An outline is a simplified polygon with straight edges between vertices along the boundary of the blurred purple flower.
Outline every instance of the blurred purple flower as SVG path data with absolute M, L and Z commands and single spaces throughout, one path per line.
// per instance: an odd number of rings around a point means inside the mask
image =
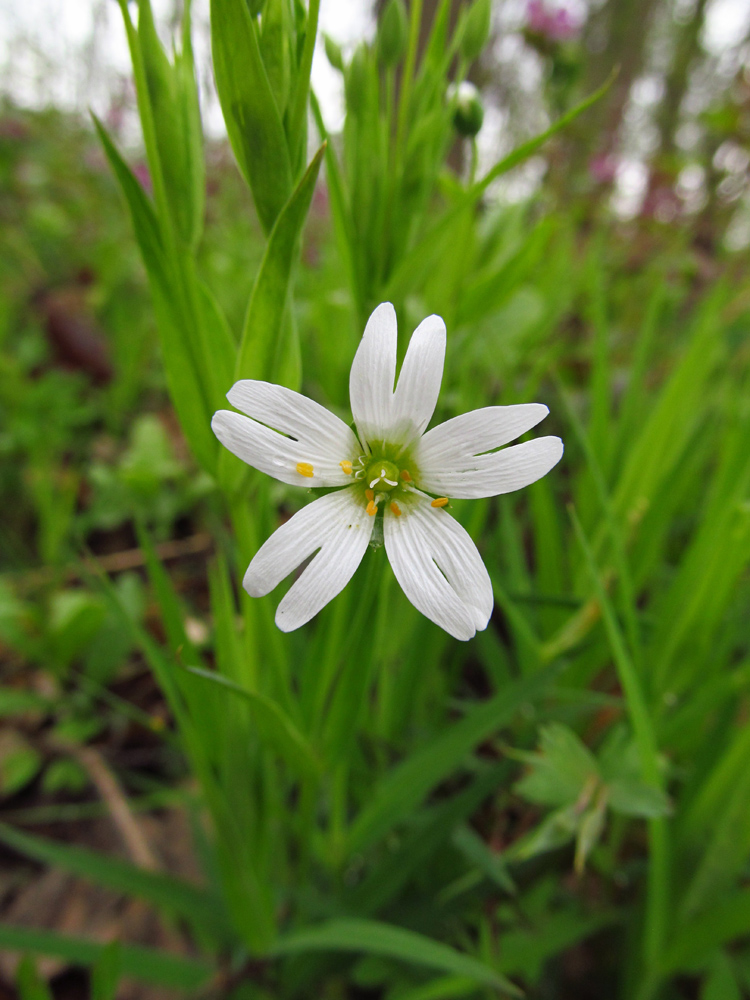
M 598 153 L 589 160 L 588 167 L 588 171 L 592 180 L 599 184 L 609 184 L 613 182 L 616 175 L 618 163 L 617 157 L 610 153 Z
M 579 35 L 582 25 L 582 19 L 566 6 L 549 6 L 545 0 L 529 0 L 527 8 L 527 25 L 530 31 L 543 36 L 550 41 L 559 42 L 575 39 Z
M 149 170 L 147 165 L 143 161 L 136 163 L 133 167 L 133 173 L 142 186 L 148 193 L 152 193 L 152 184 Z

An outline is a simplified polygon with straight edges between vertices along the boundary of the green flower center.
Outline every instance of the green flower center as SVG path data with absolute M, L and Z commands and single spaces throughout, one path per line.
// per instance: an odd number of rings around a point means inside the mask
M 369 488 L 379 492 L 389 492 L 395 488 L 400 484 L 400 470 L 394 463 L 385 459 L 380 459 L 367 465 L 364 478 Z

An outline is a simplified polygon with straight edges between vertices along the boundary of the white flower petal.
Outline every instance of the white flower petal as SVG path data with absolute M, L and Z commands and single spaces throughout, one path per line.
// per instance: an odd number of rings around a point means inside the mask
M 451 466 L 419 468 L 419 484 L 421 488 L 434 493 L 454 498 L 476 498 L 493 496 L 510 492 L 527 486 L 544 476 L 561 459 L 563 452 L 563 443 L 558 437 L 547 436 L 494 452 L 473 457 L 467 456 L 464 460 Z
M 493 594 L 488 574 L 474 543 L 463 527 L 443 509 L 431 507 L 429 498 L 415 491 L 419 499 L 402 506 L 401 516 L 395 516 L 388 508 L 385 512 L 384 535 L 386 551 L 395 575 L 405 594 L 420 612 L 458 639 L 467 640 L 487 626 L 493 607 Z
M 544 404 L 532 403 L 506 406 L 492 406 L 471 411 L 448 420 L 427 432 L 418 443 L 415 456 L 418 467 L 425 472 L 453 467 L 463 468 L 462 463 L 471 462 L 476 456 L 507 444 L 539 423 L 550 412 Z
M 361 438 L 369 442 L 380 441 L 408 443 L 423 433 L 435 409 L 441 383 L 445 356 L 446 334 L 444 321 L 436 315 L 428 316 L 413 333 L 394 392 L 397 345 L 397 323 L 395 311 L 390 303 L 382 303 L 371 315 L 353 362 L 350 378 L 350 397 L 353 415 Z
M 394 394 L 391 416 L 385 435 L 386 440 L 408 443 L 423 433 L 435 410 L 442 380 L 446 346 L 446 329 L 444 321 L 438 315 L 431 315 L 421 322 L 412 335 L 398 378 L 398 383 Z
M 397 320 L 395 310 L 391 303 L 382 303 L 371 314 L 353 361 L 350 376 L 350 399 L 352 412 L 360 437 L 364 441 L 382 438 L 382 430 L 390 420 L 396 369 L 397 341 Z
M 310 487 L 348 485 L 352 480 L 339 465 L 342 460 L 352 461 L 361 450 L 353 432 L 345 423 L 318 403 L 287 388 L 260 381 L 244 380 L 236 383 L 227 395 L 231 403 L 249 416 L 245 417 L 230 411 L 218 411 L 211 422 L 214 433 L 227 448 L 244 461 L 263 472 L 289 484 Z M 312 476 L 301 474 L 297 468 L 299 462 L 312 469 Z
M 279 604 L 276 614 L 276 624 L 283 631 L 291 631 L 306 623 L 340 592 L 349 581 L 360 563 L 369 542 L 374 522 L 356 497 L 354 489 L 346 489 L 322 497 L 305 507 L 279 528 L 261 547 L 251 562 L 242 584 L 251 596 L 258 597 L 268 593 L 315 551 L 319 550 Z

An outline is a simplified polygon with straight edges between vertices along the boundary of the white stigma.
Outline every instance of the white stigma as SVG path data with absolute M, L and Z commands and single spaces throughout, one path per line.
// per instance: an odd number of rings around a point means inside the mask
M 373 489 L 378 482 L 382 481 L 393 487 L 397 486 L 397 481 L 393 481 L 387 478 L 385 468 L 381 468 L 379 476 L 372 480 L 369 484 L 370 489 Z

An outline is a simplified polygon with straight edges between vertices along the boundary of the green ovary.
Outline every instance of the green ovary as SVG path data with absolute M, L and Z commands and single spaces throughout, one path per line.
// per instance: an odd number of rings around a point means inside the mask
M 388 492 L 392 490 L 400 484 L 400 472 L 398 467 L 394 463 L 384 459 L 369 463 L 366 469 L 364 478 L 368 487 L 380 492 Z

